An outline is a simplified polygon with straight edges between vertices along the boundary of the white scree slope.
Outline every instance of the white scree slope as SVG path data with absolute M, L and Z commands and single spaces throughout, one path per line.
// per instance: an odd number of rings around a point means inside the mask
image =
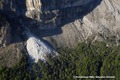
M 31 60 L 32 60 L 36 63 L 37 63 L 39 59 L 43 61 L 43 62 L 47 62 L 46 61 L 47 56 L 51 55 L 53 57 L 57 56 L 58 54 L 54 49 L 50 47 L 44 42 L 40 39 L 35 36 L 29 32 L 27 32 L 28 39 L 27 42 L 27 46 L 26 44 L 27 51 L 29 55 Z

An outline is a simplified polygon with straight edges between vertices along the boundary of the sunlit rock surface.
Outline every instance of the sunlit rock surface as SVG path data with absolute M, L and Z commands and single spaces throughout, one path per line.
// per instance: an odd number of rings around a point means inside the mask
M 23 21 L 32 31 L 34 33 L 41 37 L 43 37 L 47 39 L 50 42 L 54 44 L 54 43 L 60 47 L 61 46 L 65 46 L 67 47 L 76 45 L 78 42 L 82 42 L 88 40 L 86 39 L 92 38 L 92 42 L 97 41 L 95 40 L 109 42 L 113 41 L 112 42 L 112 43 L 119 44 L 120 38 L 120 32 L 119 34 L 120 28 L 120 0 L 58 0 L 20 0 L 22 1 L 16 0 L 9 0 L 11 1 L 5 0 L 1 0 L 1 4 L 0 9 L 6 10 L 8 11 L 12 11 L 19 16 L 21 15 L 24 16 L 30 20 L 25 22 Z M 58 29 L 56 30 L 52 30 L 56 28 Z M 9 12 L 8 16 L 10 14 Z M 43 31 L 40 30 L 45 30 Z
M 61 30 L 61 34 L 54 35 L 48 39 L 48 37 L 44 37 L 47 39 L 52 43 L 53 39 L 58 46 L 64 45 L 62 46 L 73 46 L 80 42 L 82 42 L 88 40 L 90 37 L 92 41 L 92 42 L 99 41 L 104 41 L 109 44 L 114 43 L 112 44 L 117 44 L 118 46 L 120 39 L 120 0 L 102 0 L 99 5 L 98 5 L 91 11 L 85 15 L 84 14 L 83 18 L 74 19 L 73 21 L 69 22 L 65 23 L 67 24 L 62 25 Z M 41 33 L 42 34 L 44 35 L 48 31 Z M 71 19 L 69 18 L 65 19 L 64 20 L 64 21 L 67 20 Z M 61 24 L 63 22 L 62 20 Z M 76 15 L 78 14 L 73 14 Z M 93 5 L 94 7 L 94 4 Z
M 30 59 L 36 63 L 37 63 L 39 59 L 43 61 L 44 62 L 46 62 L 47 57 L 51 56 L 54 57 L 58 56 L 58 54 L 54 49 L 50 47 L 43 41 L 30 33 L 27 33 L 28 38 L 26 47 L 27 49 L 27 51 L 29 55 Z

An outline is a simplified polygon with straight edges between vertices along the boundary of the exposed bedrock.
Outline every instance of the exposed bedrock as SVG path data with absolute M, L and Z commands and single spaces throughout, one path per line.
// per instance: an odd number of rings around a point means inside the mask
M 1 6 L 0 6 L 2 10 L 7 10 L 11 11 L 16 14 L 17 17 L 21 18 L 22 22 L 23 23 L 28 26 L 30 30 L 31 28 L 31 32 L 35 34 L 40 37 L 43 37 L 54 45 L 57 45 L 58 47 L 63 46 L 73 46 L 79 42 L 81 42 L 85 41 L 89 39 L 92 39 L 92 43 L 93 42 L 97 40 L 100 41 L 104 41 L 108 44 L 111 44 L 111 42 L 118 45 L 120 40 L 119 39 L 120 35 L 119 31 L 120 33 L 120 1 L 118 0 L 24 0 L 20 1 L 16 0 L 9 0 L 11 1 L 5 0 L 0 0 L 3 1 Z M 24 15 L 24 19 L 20 17 Z

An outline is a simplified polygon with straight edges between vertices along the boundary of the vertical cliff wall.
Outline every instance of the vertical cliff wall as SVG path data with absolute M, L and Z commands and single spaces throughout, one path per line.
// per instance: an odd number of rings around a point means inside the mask
M 111 42 L 115 44 L 119 44 L 119 39 L 120 35 L 119 31 L 120 29 L 119 24 L 120 26 L 120 7 L 119 5 L 120 1 L 118 0 L 58 0 L 24 0 L 20 1 L 16 0 L 9 0 L 11 1 L 5 0 L 1 0 L 0 4 L 1 3 L 2 4 L 0 9 L 15 12 L 18 16 L 20 15 L 24 16 L 26 19 L 23 20 L 24 24 L 25 22 L 28 28 L 29 27 L 33 33 L 37 34 L 38 36 L 47 38 L 48 40 L 49 41 L 55 43 L 60 46 L 61 45 L 65 45 L 69 46 L 70 45 L 72 46 L 79 42 L 85 41 L 89 38 L 91 38 L 93 42 L 97 40 L 102 41 Z M 43 30 L 45 31 L 40 31 Z
M 109 45 L 111 45 L 111 43 L 119 45 L 120 35 L 120 17 L 120 7 L 119 5 L 120 1 L 118 0 L 103 0 L 99 3 L 99 1 L 93 2 L 95 1 L 91 2 L 94 3 L 94 4 L 90 4 L 90 3 L 85 6 L 89 6 L 88 10 L 89 9 L 93 7 L 90 6 L 95 6 L 96 3 L 97 5 L 98 4 L 93 10 L 89 11 L 85 8 L 82 9 L 86 9 L 85 11 L 79 8 L 73 8 L 73 12 L 71 11 L 72 9 L 72 7 L 68 9 L 68 12 L 72 13 L 73 14 L 68 17 L 65 17 L 70 13 L 62 13 L 60 14 L 64 14 L 65 18 L 62 18 L 61 23 L 63 23 L 68 20 L 70 20 L 71 21 L 66 22 L 63 26 L 62 24 L 61 31 L 62 31 L 61 34 L 52 36 L 52 37 L 47 38 L 48 40 L 52 42 L 55 41 L 56 44 L 60 46 L 63 45 L 72 46 L 79 42 L 85 41 L 89 39 L 91 39 L 93 43 L 94 42 L 98 40 L 99 41 L 104 41 Z M 46 33 L 50 33 L 49 31 L 45 31 L 40 33 L 44 35 Z M 74 12 L 78 10 L 77 9 L 82 11 L 80 12 Z M 74 16 L 74 18 L 70 17 L 73 16 Z M 65 11 L 67 10 L 66 8 Z M 87 11 L 87 15 L 86 13 Z M 73 19 L 71 20 L 69 19 Z M 75 18 L 76 17 L 78 18 Z

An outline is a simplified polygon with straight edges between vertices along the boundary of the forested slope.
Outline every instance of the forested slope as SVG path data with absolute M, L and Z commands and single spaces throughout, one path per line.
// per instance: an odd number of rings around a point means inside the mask
M 33 79 L 40 80 L 40 79 L 45 80 L 73 80 L 73 76 L 115 76 L 115 80 L 119 80 L 120 78 L 120 46 L 106 47 L 105 43 L 99 42 L 97 42 L 92 44 L 88 43 L 81 43 L 77 45 L 74 49 L 62 48 L 58 49 L 60 54 L 60 56 L 55 58 L 48 57 L 50 58 L 46 60 L 48 60 L 47 63 L 43 63 L 42 61 L 39 61 L 38 64 L 34 64 L 33 62 L 32 67 L 33 70 L 31 72 L 30 70 L 28 66 L 29 66 L 29 64 L 25 57 L 23 57 L 22 61 L 14 67 L 12 68 L 0 68 L 0 79 L 3 80 L 10 80 L 8 79 L 15 80 L 29 80 Z M 40 70 L 37 69 L 36 65 L 41 68 L 40 69 Z M 39 70 L 41 73 L 41 75 L 39 75 Z

